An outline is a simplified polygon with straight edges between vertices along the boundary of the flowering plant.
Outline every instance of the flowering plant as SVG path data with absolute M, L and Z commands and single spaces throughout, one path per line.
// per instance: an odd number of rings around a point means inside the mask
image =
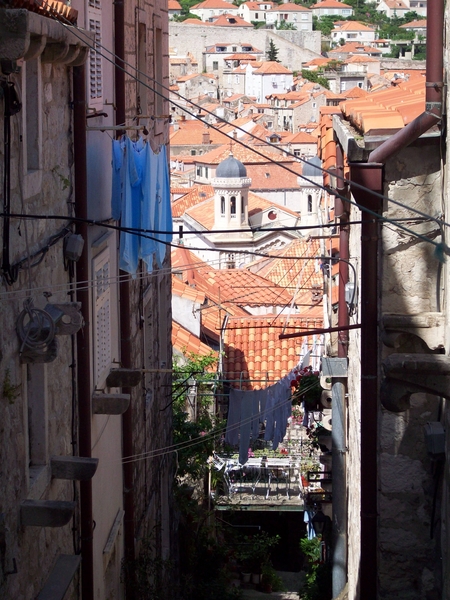
M 291 381 L 292 393 L 292 404 L 297 405 L 303 403 L 304 401 L 306 410 L 313 410 L 316 408 L 322 392 L 322 388 L 320 384 L 320 373 L 317 371 L 313 371 L 311 366 L 307 366 L 299 370 L 294 371 L 296 378 Z

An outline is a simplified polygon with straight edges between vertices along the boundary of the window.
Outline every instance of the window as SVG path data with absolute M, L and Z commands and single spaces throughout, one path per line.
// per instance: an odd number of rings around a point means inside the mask
M 154 26 L 154 63 L 155 85 L 155 98 L 154 103 L 156 116 L 160 116 L 164 113 L 163 106 L 164 91 L 162 87 L 163 81 L 163 34 L 161 28 Z
M 302 20 L 304 21 L 308 20 L 308 14 L 302 14 L 301 17 Z
M 258 20 L 259 16 L 259 13 L 255 13 L 255 20 Z
M 94 33 L 94 48 L 90 50 L 89 57 L 89 88 L 90 104 L 100 103 L 103 96 L 102 67 L 102 63 L 101 50 L 100 46 L 102 42 L 102 23 L 101 0 L 89 0 L 88 9 L 89 27 L 89 31 Z
M 308 195 L 307 200 L 307 211 L 308 213 L 312 213 L 313 210 L 312 195 Z
M 201 166 L 197 166 L 196 171 L 196 175 L 199 177 L 201 177 L 202 173 L 202 168 Z
M 190 154 L 193 156 L 195 156 L 197 153 L 195 149 L 191 149 Z
M 138 68 L 141 73 L 147 73 L 146 54 L 146 25 L 143 23 L 138 23 Z M 148 90 L 147 85 L 144 85 L 142 81 L 138 78 L 137 85 L 137 114 L 148 114 L 148 96 L 147 94 Z
M 218 61 L 213 61 L 212 66 L 213 70 L 218 70 Z
M 93 260 L 94 290 L 93 298 L 94 304 L 93 308 L 94 346 L 94 380 L 97 385 L 102 385 L 104 379 L 109 371 L 112 359 L 111 350 L 111 302 L 110 283 L 111 275 L 110 252 L 108 246 L 97 256 Z
M 232 51 L 235 52 L 237 51 L 237 46 L 232 46 Z
M 209 169 L 210 168 L 206 167 L 204 169 L 204 177 L 208 179 L 209 177 Z
M 231 218 L 235 218 L 236 216 L 236 197 L 234 196 L 232 196 L 230 200 L 230 214 Z
M 225 216 L 225 197 L 223 196 L 222 195 L 220 200 L 221 202 L 220 207 L 221 205 L 221 216 Z
M 239 75 L 235 75 L 235 83 L 239 83 Z
M 48 418 L 47 395 L 47 366 L 41 363 L 33 364 L 27 364 L 27 388 L 28 418 L 29 466 L 31 470 L 34 467 L 42 467 L 47 463 L 48 457 Z M 33 478 L 32 471 L 29 475 Z
M 41 87 L 41 68 L 39 58 L 25 62 L 25 87 L 24 136 L 26 140 L 26 152 L 24 164 L 25 172 L 27 174 L 40 169 L 41 162 L 42 129 L 41 108 L 39 102 Z

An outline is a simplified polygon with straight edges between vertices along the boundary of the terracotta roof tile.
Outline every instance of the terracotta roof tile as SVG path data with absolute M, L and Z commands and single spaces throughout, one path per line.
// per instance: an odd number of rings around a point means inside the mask
M 422 20 L 417 20 L 398 26 L 401 28 L 410 29 L 419 28 L 423 28 L 427 27 L 427 20 L 425 19 L 420 19 Z
M 352 6 L 346 4 L 337 0 L 324 0 L 321 2 L 319 2 L 311 6 L 312 11 L 313 10 L 319 8 L 337 8 L 342 9 L 340 8 L 348 9 L 346 8 L 352 9 Z
M 172 345 L 180 353 L 188 355 L 192 353 L 202 356 L 206 356 L 213 352 L 209 346 L 201 342 L 199 338 L 187 330 L 175 321 L 172 321 Z
M 357 21 L 345 21 L 332 31 L 374 31 L 374 28 Z M 337 23 L 334 24 L 337 25 Z
M 229 14 L 222 14 L 216 17 L 212 17 L 213 20 L 210 24 L 214 26 L 233 27 L 249 27 L 253 28 L 253 24 L 249 23 L 237 15 Z
M 298 4 L 292 3 L 284 3 L 276 6 L 269 11 L 267 12 L 274 12 L 272 11 L 281 12 L 311 12 L 309 8 L 304 7 Z
M 180 217 L 189 209 L 198 204 L 203 202 L 207 199 L 213 197 L 214 193 L 213 187 L 209 185 L 201 185 L 186 189 L 185 187 L 186 192 L 184 196 L 172 203 L 172 216 L 175 218 Z
M 267 61 L 262 63 L 261 67 L 260 67 L 252 73 L 257 74 L 262 74 L 266 75 L 273 74 L 292 74 L 292 71 L 283 66 L 282 64 L 274 61 Z M 285 3 L 283 6 L 283 11 L 285 6 L 287 6 Z
M 267 387 L 279 380 L 291 371 L 298 363 L 300 354 L 305 338 L 297 338 L 278 340 L 286 324 L 286 332 L 301 331 L 308 329 L 321 328 L 323 324 L 323 318 L 318 314 L 310 314 L 306 313 L 293 316 L 286 322 L 286 317 L 276 317 L 272 315 L 229 319 L 225 331 L 225 345 L 224 368 L 225 378 L 231 381 L 231 386 L 243 389 L 258 389 Z
M 205 298 L 205 294 L 188 285 L 173 274 L 172 279 L 172 293 L 177 296 L 183 298 L 187 299 L 194 303 L 204 304 Z

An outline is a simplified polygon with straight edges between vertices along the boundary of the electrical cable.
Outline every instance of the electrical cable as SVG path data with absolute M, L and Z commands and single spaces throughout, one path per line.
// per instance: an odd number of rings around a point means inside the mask
M 136 81 L 165 100 L 217 131 L 230 138 L 230 140 L 241 145 L 269 161 L 300 177 L 315 187 L 319 187 L 326 192 L 336 196 L 383 221 L 387 219 L 374 211 L 360 206 L 355 202 L 337 192 L 338 191 L 312 181 L 304 175 L 300 175 L 291 169 L 251 147 L 237 138 L 232 138 L 218 128 L 204 120 L 200 116 L 190 112 L 172 100 L 157 89 L 150 86 L 111 59 L 99 52 L 98 48 L 103 49 L 115 59 L 119 59 L 116 54 L 97 42 L 92 45 L 81 36 L 77 36 L 73 30 L 73 24 L 70 24 L 71 33 L 80 39 L 92 50 Z M 328 170 L 321 167 L 315 167 L 319 170 L 338 179 L 343 183 L 371 193 L 374 196 L 410 210 L 423 217 L 434 221 L 450 228 L 450 224 L 416 209 L 368 188 L 360 184 L 347 179 L 333 171 Z M 160 88 L 174 94 L 195 107 L 213 116 L 224 124 L 231 125 L 228 121 L 175 92 L 163 84 L 122 59 L 120 59 L 121 63 L 129 67 L 138 74 L 153 82 Z M 445 244 L 440 244 L 432 242 L 423 236 L 422 240 L 432 243 L 441 253 L 450 254 L 450 248 Z M 270 143 L 257 137 L 237 125 L 233 128 L 269 146 Z M 310 163 L 307 160 L 284 150 L 285 154 L 292 157 L 298 162 Z M 53 18 L 62 26 L 68 28 L 67 24 L 63 23 L 59 15 Z M 418 235 L 401 226 L 400 227 L 414 235 Z M 52 8 L 51 14 L 55 13 Z
M 124 457 L 119 461 L 113 461 L 122 463 L 135 462 L 150 458 L 155 458 L 193 447 L 222 435 L 228 430 L 226 426 L 219 429 L 211 431 L 202 436 L 162 448 L 153 450 L 148 452 Z M 236 429 L 240 429 L 242 423 L 245 424 L 253 420 L 255 416 L 252 416 L 229 428 L 230 432 Z M 290 397 L 279 405 L 280 407 L 292 402 L 292 395 Z M 304 393 L 314 388 L 314 383 L 309 386 L 304 388 Z M 258 414 L 260 418 L 264 415 L 263 410 Z

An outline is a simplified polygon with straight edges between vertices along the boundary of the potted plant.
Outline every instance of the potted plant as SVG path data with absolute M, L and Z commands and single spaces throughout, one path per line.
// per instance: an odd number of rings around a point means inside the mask
M 310 411 L 318 410 L 322 391 L 322 387 L 320 383 L 320 373 L 317 371 L 312 371 L 312 367 L 307 366 L 296 373 L 296 378 L 291 381 L 292 393 L 292 404 L 297 405 L 304 403 L 305 410 Z
M 249 567 L 252 574 L 252 583 L 259 584 L 263 565 L 264 564 L 270 561 L 270 549 L 278 543 L 280 539 L 280 535 L 270 536 L 264 531 L 253 536 L 246 536 L 246 549 L 247 549 L 243 563 Z
M 262 565 L 261 583 L 260 588 L 262 592 L 269 593 L 273 591 L 283 591 L 284 588 L 282 580 L 276 572 L 271 563 L 272 562 L 267 562 Z

